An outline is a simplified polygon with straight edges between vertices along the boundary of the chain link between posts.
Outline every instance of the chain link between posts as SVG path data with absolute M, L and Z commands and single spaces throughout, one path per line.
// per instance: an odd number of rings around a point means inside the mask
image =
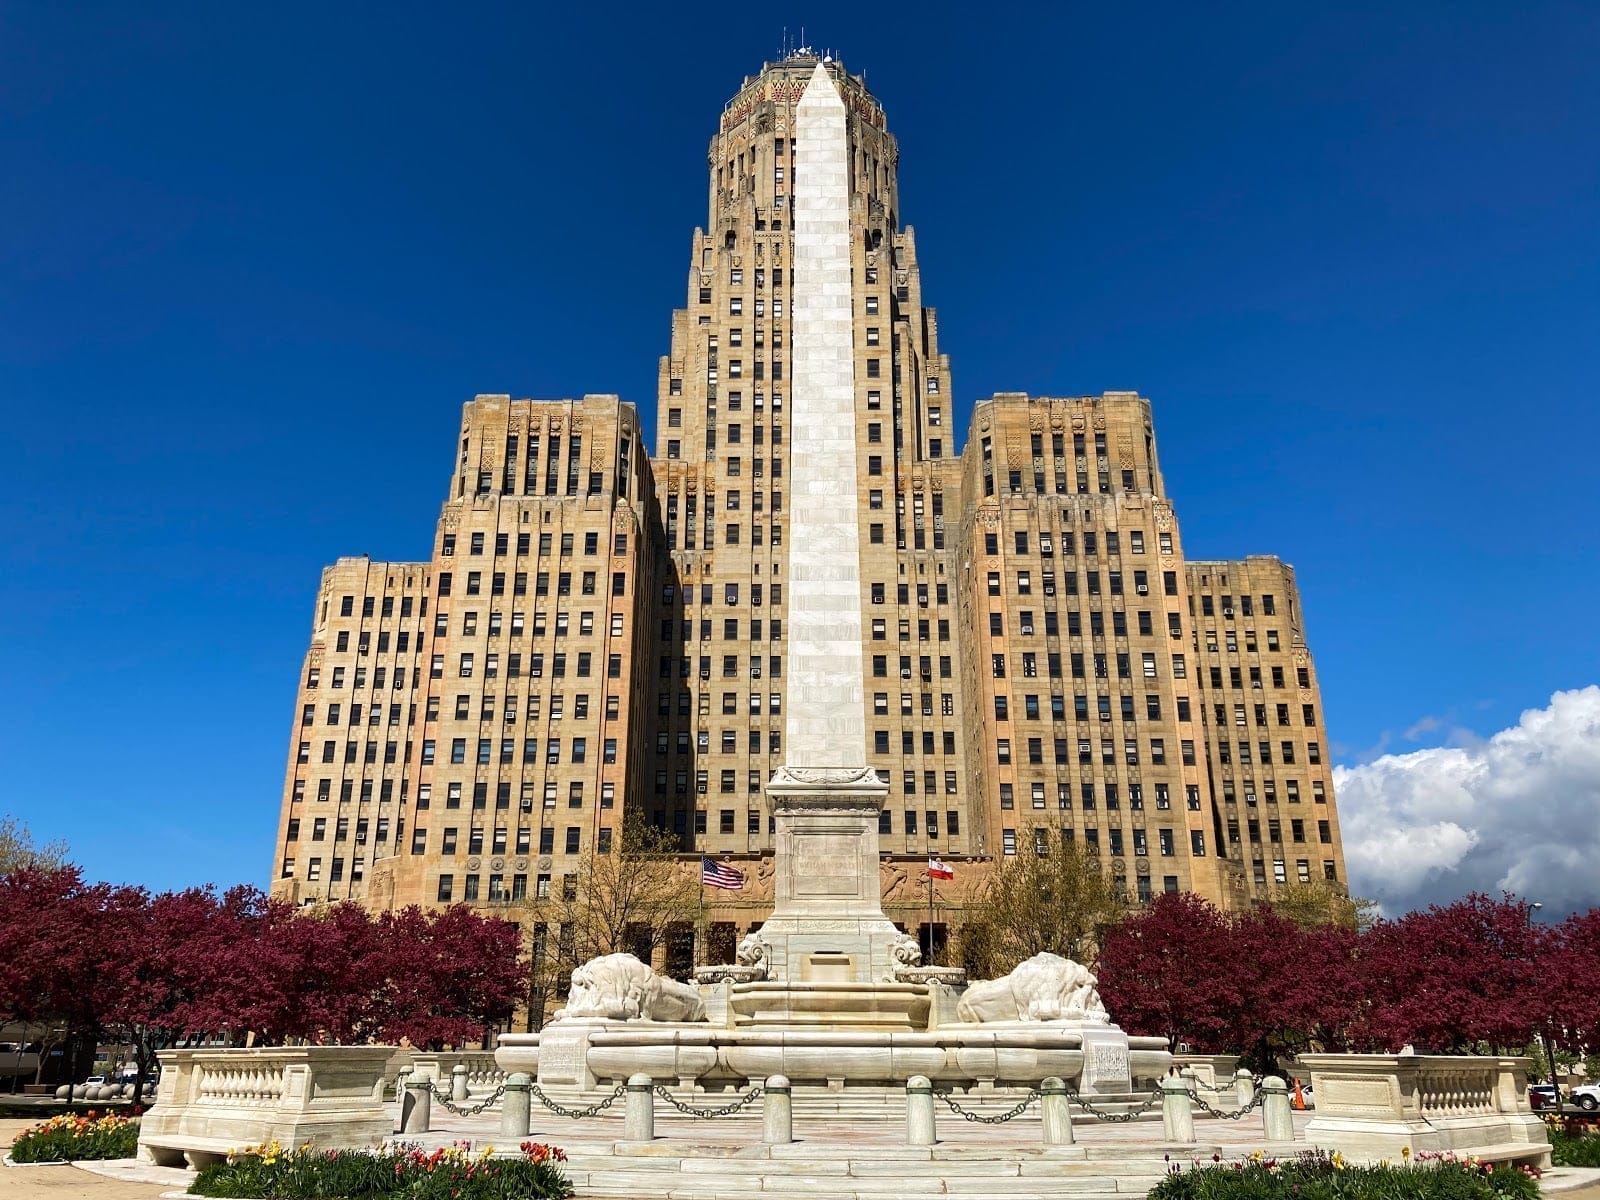
M 1249 1101 L 1240 1108 L 1233 1110 L 1225 1110 L 1214 1108 L 1193 1091 L 1185 1092 L 1194 1104 L 1204 1112 L 1216 1118 L 1227 1120 L 1238 1120 L 1262 1104 L 1265 1096 L 1265 1089 L 1257 1087 Z
M 953 1112 L 970 1122 L 992 1125 L 997 1125 L 1011 1120 L 1021 1115 L 1033 1102 L 1041 1097 L 1042 1093 L 1037 1089 L 1030 1089 L 1029 1093 L 1009 1110 L 993 1116 L 985 1115 L 966 1109 L 959 1104 L 950 1093 L 935 1091 L 933 1094 L 943 1101 Z
M 624 1085 L 617 1085 L 611 1093 L 585 1107 L 576 1109 L 566 1107 L 549 1098 L 538 1085 L 529 1083 L 529 1094 L 548 1110 L 556 1115 L 572 1119 L 584 1119 L 593 1117 L 611 1107 L 616 1100 L 625 1094 L 626 1089 Z
M 663 1085 L 652 1086 L 652 1091 L 679 1111 L 696 1119 L 710 1119 L 734 1115 L 755 1103 L 763 1094 L 764 1090 L 761 1085 L 754 1085 L 749 1092 L 728 1104 L 713 1108 L 702 1108 L 687 1104 L 679 1100 Z
M 1141 1105 L 1126 1112 L 1118 1113 L 1098 1108 L 1085 1099 L 1076 1090 L 1069 1088 L 1067 1094 L 1084 1112 L 1098 1120 L 1107 1123 L 1126 1123 L 1131 1122 L 1161 1103 L 1161 1092 L 1157 1090 L 1149 1094 Z
M 452 1101 L 448 1095 L 440 1091 L 437 1085 L 429 1084 L 434 1100 L 447 1110 L 457 1115 L 466 1117 L 480 1114 L 501 1100 L 505 1091 L 505 1085 L 502 1084 L 480 1102 L 472 1105 L 458 1105 Z

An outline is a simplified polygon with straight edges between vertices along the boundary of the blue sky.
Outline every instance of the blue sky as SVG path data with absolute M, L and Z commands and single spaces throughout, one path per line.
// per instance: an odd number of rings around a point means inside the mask
M 721 11 L 708 29 L 679 6 L 0 4 L 0 397 L 6 410 L 0 738 L 10 810 L 42 836 L 64 836 L 91 874 L 155 885 L 267 880 L 293 699 L 319 567 L 339 555 L 423 556 L 446 484 L 457 406 L 478 391 L 547 397 L 616 391 L 652 416 L 655 364 L 684 291 L 690 230 L 705 219 L 704 151 L 722 104 L 780 43 L 783 22 L 867 74 L 901 143 L 901 193 L 962 405 L 999 389 L 1074 394 L 1133 388 L 1153 399 L 1163 465 L 1192 555 L 1274 552 L 1297 565 L 1333 739 L 1344 763 L 1490 736 L 1565 690 L 1600 682 L 1595 382 L 1600 366 L 1600 8 L 1587 4 L 920 6 L 916 20 L 865 20 L 858 6 L 803 4 L 774 16 Z

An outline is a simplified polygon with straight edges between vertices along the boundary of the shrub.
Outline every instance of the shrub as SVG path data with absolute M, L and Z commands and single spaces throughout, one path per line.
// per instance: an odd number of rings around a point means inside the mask
M 1286 1160 L 1266 1159 L 1258 1152 L 1245 1160 L 1198 1163 L 1189 1171 L 1174 1163 L 1173 1172 L 1150 1192 L 1151 1200 L 1538 1200 L 1537 1170 L 1500 1164 L 1493 1165 L 1449 1155 L 1420 1154 L 1415 1162 L 1406 1153 L 1400 1165 L 1351 1166 L 1338 1155 L 1307 1154 Z
M 16 1138 L 11 1151 L 12 1160 L 19 1163 L 40 1163 L 133 1158 L 136 1153 L 140 1124 L 136 1118 L 110 1113 L 97 1117 L 94 1109 L 82 1114 L 61 1114 L 26 1130 Z
M 189 1190 L 194 1195 L 260 1200 L 371 1200 L 402 1196 L 409 1200 L 558 1200 L 571 1194 L 571 1186 L 556 1164 L 565 1160 L 564 1151 L 540 1143 L 524 1142 L 520 1158 L 494 1158 L 492 1146 L 473 1154 L 467 1141 L 426 1153 L 417 1145 L 400 1144 L 374 1152 L 346 1150 L 315 1151 L 308 1145 L 287 1151 L 275 1142 L 229 1154 L 227 1161 L 202 1168 Z

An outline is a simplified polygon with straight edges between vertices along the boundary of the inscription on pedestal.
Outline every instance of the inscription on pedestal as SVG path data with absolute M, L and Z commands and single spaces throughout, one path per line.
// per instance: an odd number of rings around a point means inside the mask
M 791 878 L 795 896 L 805 898 L 852 898 L 859 894 L 861 882 L 859 838 L 849 835 L 827 834 L 802 834 L 794 837 L 791 843 L 794 855 Z

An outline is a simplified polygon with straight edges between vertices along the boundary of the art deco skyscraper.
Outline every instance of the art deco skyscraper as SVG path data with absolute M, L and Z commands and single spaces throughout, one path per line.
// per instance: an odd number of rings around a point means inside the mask
M 578 875 L 584 855 L 610 845 L 627 811 L 680 835 L 684 849 L 746 862 L 751 886 L 716 898 L 721 938 L 761 922 L 770 906 L 770 827 L 764 787 L 782 761 L 789 710 L 819 701 L 787 673 L 791 525 L 802 489 L 791 458 L 796 357 L 810 347 L 853 398 L 838 433 L 853 449 L 865 739 L 858 752 L 891 789 L 880 827 L 886 909 L 894 919 L 941 926 L 988 861 L 1072 840 L 1137 896 L 1181 888 L 1236 906 L 1298 880 L 1344 880 L 1322 709 L 1292 570 L 1273 558 L 1189 562 L 1160 470 L 1150 403 L 1132 392 L 1055 399 L 1000 392 L 973 408 L 964 447 L 956 439 L 951 369 L 923 294 L 915 232 L 900 222 L 898 149 L 877 99 L 836 61 L 821 64 L 843 104 L 848 262 L 840 264 L 838 327 L 822 337 L 794 324 L 796 172 L 806 169 L 796 110 L 820 60 L 800 53 L 750 76 L 724 109 L 708 150 L 708 222 L 692 235 L 685 296 L 659 367 L 655 455 L 646 456 L 634 409 L 610 396 L 547 402 L 481 396 L 464 408 L 447 496 L 428 563 L 340 562 L 325 572 L 296 711 L 280 826 L 275 891 L 302 899 L 361 895 L 376 906 L 465 900 L 522 911 Z M 958 864 L 930 923 L 919 865 L 930 852 Z

